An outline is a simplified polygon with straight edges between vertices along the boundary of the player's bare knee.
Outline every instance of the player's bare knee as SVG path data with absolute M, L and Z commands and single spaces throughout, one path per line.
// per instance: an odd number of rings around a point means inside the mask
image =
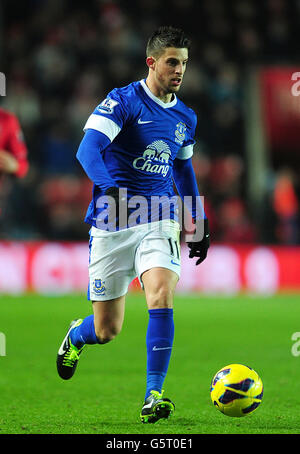
M 173 308 L 173 291 L 169 286 L 165 285 L 162 285 L 152 291 L 149 292 L 147 296 L 147 302 L 149 309 Z
M 99 327 L 95 328 L 95 332 L 98 339 L 99 343 L 104 344 L 105 344 L 111 341 L 118 335 L 121 330 L 121 328 L 113 325 L 114 326 L 109 326 Z

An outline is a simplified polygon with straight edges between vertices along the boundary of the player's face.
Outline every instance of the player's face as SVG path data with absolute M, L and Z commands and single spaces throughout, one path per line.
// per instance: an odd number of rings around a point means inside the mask
M 160 87 L 160 89 L 166 93 L 176 93 L 180 89 L 185 71 L 188 59 L 188 49 L 184 48 L 177 48 L 169 47 L 171 48 L 166 48 L 164 52 L 159 58 L 155 60 L 154 71 L 155 78 L 157 83 Z

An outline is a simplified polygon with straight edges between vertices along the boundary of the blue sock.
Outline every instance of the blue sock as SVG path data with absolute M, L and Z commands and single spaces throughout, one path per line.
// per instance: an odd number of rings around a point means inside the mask
M 163 384 L 167 371 L 171 354 L 174 334 L 173 309 L 163 308 L 165 309 L 153 309 L 149 310 L 149 322 L 146 336 L 147 354 L 147 382 L 145 399 L 149 396 L 151 390 L 155 390 L 161 392 Z
M 99 343 L 98 339 L 95 332 L 94 323 L 94 316 L 93 314 L 86 317 L 80 325 L 74 328 L 70 332 L 70 337 L 72 344 L 76 346 L 77 348 L 81 348 L 84 344 L 95 344 Z

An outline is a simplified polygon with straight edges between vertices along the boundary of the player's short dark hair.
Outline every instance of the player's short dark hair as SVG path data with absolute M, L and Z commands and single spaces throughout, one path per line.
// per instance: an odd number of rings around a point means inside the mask
M 146 57 L 153 56 L 157 58 L 163 53 L 165 49 L 169 47 L 182 48 L 187 48 L 189 51 L 191 44 L 190 40 L 181 29 L 170 26 L 161 26 L 155 31 L 149 39 L 147 44 L 146 51 Z

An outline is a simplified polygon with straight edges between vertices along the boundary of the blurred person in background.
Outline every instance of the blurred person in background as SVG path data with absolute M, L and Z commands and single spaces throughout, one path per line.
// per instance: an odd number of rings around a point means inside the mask
M 295 179 L 292 171 L 287 168 L 283 168 L 277 174 L 273 191 L 272 202 L 273 209 L 276 217 L 275 222 L 275 231 L 276 239 L 279 243 L 286 244 L 297 244 L 299 241 L 299 202 L 296 190 Z
M 27 148 L 25 144 L 23 134 L 17 117 L 12 113 L 4 109 L 0 108 L 0 217 L 1 225 L 0 232 L 4 230 L 2 228 L 6 223 L 6 217 L 9 216 L 9 196 L 10 196 L 15 178 L 23 178 L 27 173 L 29 166 L 27 155 Z

